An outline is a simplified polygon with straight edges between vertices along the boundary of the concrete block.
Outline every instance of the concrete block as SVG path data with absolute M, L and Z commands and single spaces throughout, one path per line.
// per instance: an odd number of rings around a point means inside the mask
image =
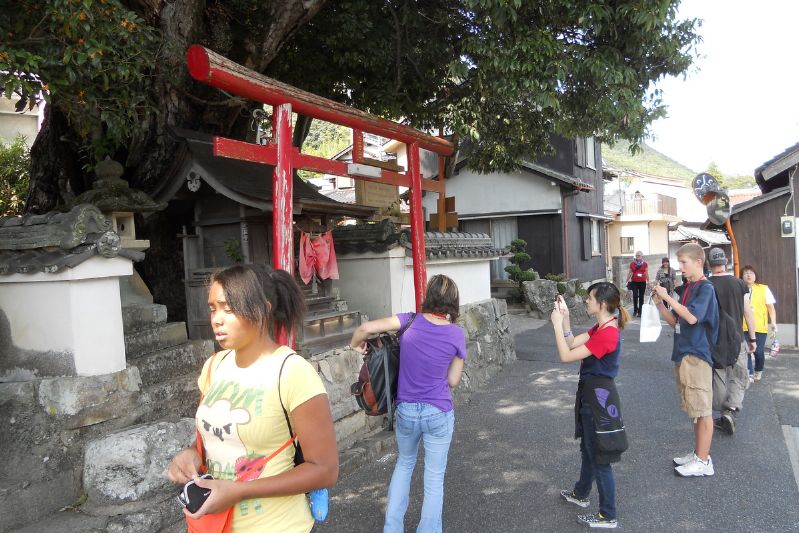
M 123 327 L 125 333 L 128 334 L 137 331 L 150 328 L 156 325 L 166 323 L 167 317 L 167 307 L 159 304 L 136 304 L 134 305 L 127 305 L 122 307 Z
M 52 378 L 41 380 L 38 391 L 38 403 L 49 416 L 66 418 L 65 427 L 69 429 L 93 424 L 115 418 L 125 411 L 126 407 L 140 390 L 141 380 L 137 369 L 129 368 L 112 374 L 96 376 Z
M 156 498 L 166 492 L 174 492 L 174 488 L 166 477 L 166 470 L 169 462 L 178 451 L 190 445 L 195 437 L 195 427 L 193 419 L 182 419 L 177 422 L 159 422 L 135 427 L 111 434 L 91 442 L 86 447 L 83 480 L 89 503 L 92 507 L 118 505 Z
M 166 348 L 182 344 L 188 340 L 185 323 L 181 322 L 160 324 L 148 329 L 126 334 L 124 338 L 126 358 L 129 361 L 150 353 Z

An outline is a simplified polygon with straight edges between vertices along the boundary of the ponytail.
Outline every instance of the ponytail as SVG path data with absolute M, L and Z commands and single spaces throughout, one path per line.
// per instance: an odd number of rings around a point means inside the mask
M 631 318 L 626 308 L 621 305 L 618 309 L 619 313 L 618 322 L 618 327 L 622 330 Z
M 272 270 L 267 276 L 268 280 L 264 287 L 267 298 L 271 304 L 269 327 L 270 334 L 274 337 L 279 330 L 291 331 L 302 325 L 302 319 L 306 310 L 304 295 L 298 284 L 290 274 L 284 270 Z

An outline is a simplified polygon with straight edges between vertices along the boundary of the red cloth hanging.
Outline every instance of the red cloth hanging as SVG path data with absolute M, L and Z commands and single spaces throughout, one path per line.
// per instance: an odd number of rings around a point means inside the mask
M 300 276 L 304 283 L 309 284 L 315 271 L 317 275 L 320 279 L 339 279 L 337 263 L 331 230 L 317 237 L 313 237 L 307 233 L 301 231 L 299 258 L 299 266 Z

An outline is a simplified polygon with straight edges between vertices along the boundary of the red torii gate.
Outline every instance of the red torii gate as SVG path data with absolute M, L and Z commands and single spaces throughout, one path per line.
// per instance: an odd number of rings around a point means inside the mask
M 439 192 L 439 220 L 442 225 L 445 217 L 443 206 L 445 189 L 442 173 L 443 157 L 453 155 L 454 147 L 449 141 L 318 96 L 269 78 L 235 63 L 199 45 L 192 45 L 187 52 L 187 63 L 190 75 L 197 80 L 235 95 L 273 106 L 273 138 L 271 144 L 261 145 L 243 142 L 221 137 L 214 137 L 213 152 L 215 156 L 244 160 L 274 166 L 273 183 L 273 266 L 293 273 L 293 232 L 292 179 L 294 168 L 349 177 L 410 188 L 410 215 L 416 309 L 420 312 L 426 284 L 426 269 L 421 198 L 422 189 Z M 353 128 L 353 165 L 300 153 L 292 144 L 291 112 Z M 403 173 L 364 164 L 362 136 L 363 131 L 403 142 L 407 145 L 408 170 Z M 421 178 L 419 154 L 420 147 L 439 155 L 439 181 Z

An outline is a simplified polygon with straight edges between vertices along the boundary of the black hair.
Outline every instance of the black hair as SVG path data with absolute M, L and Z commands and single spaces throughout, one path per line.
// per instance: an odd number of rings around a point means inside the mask
M 439 274 L 434 276 L 428 281 L 424 300 L 422 304 L 422 312 L 449 314 L 451 322 L 455 322 L 459 315 L 459 292 L 456 283 L 450 278 L 442 274 Z
M 227 304 L 236 316 L 252 324 L 261 331 L 265 331 L 274 339 L 280 330 L 291 331 L 301 324 L 306 308 L 304 296 L 299 286 L 290 274 L 283 270 L 276 270 L 268 266 L 235 265 L 215 272 L 210 277 L 209 284 L 218 283 L 222 287 Z
M 760 279 L 760 277 L 758 273 L 753 266 L 750 265 L 746 265 L 741 268 L 740 273 L 740 278 L 743 279 L 744 273 L 746 270 L 753 272 L 755 276 L 755 283 L 762 284 L 763 284 Z
M 618 310 L 619 314 L 618 323 L 618 328 L 623 329 L 625 325 L 630 319 L 629 313 L 620 303 L 621 299 L 619 289 L 612 283 L 604 281 L 592 284 L 587 290 L 588 295 L 592 293 L 595 300 L 599 303 L 605 303 L 608 313 L 613 314 Z

